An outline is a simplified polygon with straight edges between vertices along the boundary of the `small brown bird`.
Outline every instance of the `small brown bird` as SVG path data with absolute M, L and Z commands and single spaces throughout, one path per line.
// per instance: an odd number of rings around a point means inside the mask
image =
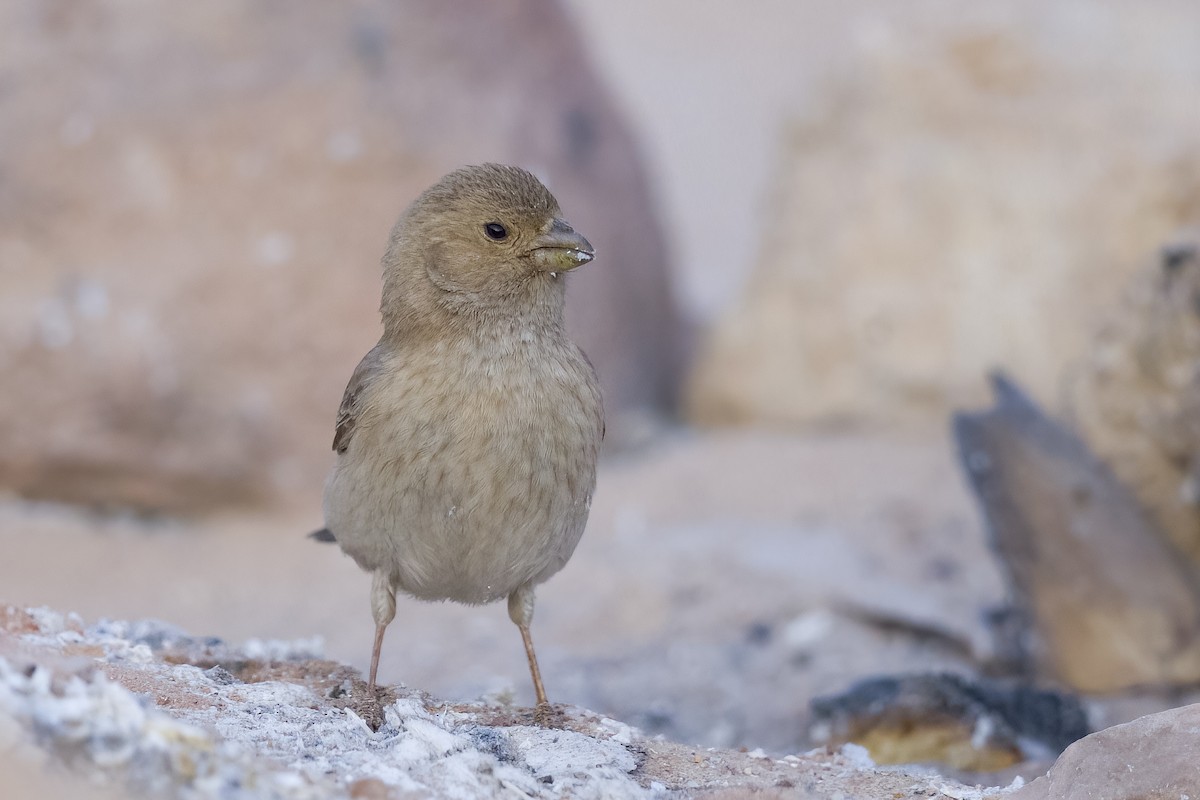
M 509 614 L 522 635 L 540 711 L 548 706 L 529 630 L 534 608 L 534 588 L 564 567 L 581 537 L 589 513 L 604 422 L 599 388 L 589 360 L 564 332 L 564 274 L 594 258 L 593 246 L 562 219 L 557 201 L 533 175 L 515 167 L 487 164 L 455 170 L 422 194 L 396 222 L 383 260 L 382 337 L 354 371 L 338 412 L 333 447 L 337 456 L 323 495 L 326 528 L 313 536 L 335 540 L 372 577 L 371 605 L 376 627 L 368 685 L 374 691 L 384 631 L 395 615 L 396 590 L 424 600 L 484 604 L 507 597 Z

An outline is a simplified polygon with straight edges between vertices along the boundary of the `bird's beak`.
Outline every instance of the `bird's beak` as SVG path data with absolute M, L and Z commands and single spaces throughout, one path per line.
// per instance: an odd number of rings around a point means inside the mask
M 532 241 L 530 252 L 532 259 L 539 269 L 552 272 L 567 271 L 592 261 L 596 252 L 587 239 L 575 232 L 570 225 L 561 219 L 555 218 L 548 230 Z

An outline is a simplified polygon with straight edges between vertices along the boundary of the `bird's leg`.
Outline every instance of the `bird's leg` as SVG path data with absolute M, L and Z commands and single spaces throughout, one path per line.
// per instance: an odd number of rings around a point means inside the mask
M 527 583 L 511 593 L 508 599 L 508 609 L 510 617 L 520 630 L 527 656 L 535 691 L 537 703 L 537 714 L 546 715 L 550 710 L 543 684 L 529 628 L 533 615 L 535 598 L 532 586 Z
M 372 654 L 369 676 L 369 693 L 374 696 L 377 673 L 384 633 L 389 623 L 395 618 L 395 594 L 390 575 L 383 571 L 376 571 L 373 575 L 371 595 L 371 604 L 373 617 L 376 624 L 376 630 Z

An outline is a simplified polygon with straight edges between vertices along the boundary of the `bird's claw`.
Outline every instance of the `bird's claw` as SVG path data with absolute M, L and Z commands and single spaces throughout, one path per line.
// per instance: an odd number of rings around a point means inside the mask
M 540 703 L 535 707 L 533 716 L 534 724 L 540 727 L 546 728 L 559 729 L 563 728 L 566 720 L 565 715 L 559 708 L 548 703 Z

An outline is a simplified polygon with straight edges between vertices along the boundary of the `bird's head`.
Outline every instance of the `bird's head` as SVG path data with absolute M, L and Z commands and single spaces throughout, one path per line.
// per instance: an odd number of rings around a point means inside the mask
M 563 219 L 557 201 L 538 179 L 523 169 L 493 163 L 456 169 L 423 193 L 404 214 L 394 229 L 384 263 L 385 284 L 384 309 L 386 317 L 389 303 L 399 301 L 402 307 L 428 298 L 445 308 L 501 307 L 533 297 L 544 297 L 561 305 L 561 275 L 594 259 L 594 248 Z

